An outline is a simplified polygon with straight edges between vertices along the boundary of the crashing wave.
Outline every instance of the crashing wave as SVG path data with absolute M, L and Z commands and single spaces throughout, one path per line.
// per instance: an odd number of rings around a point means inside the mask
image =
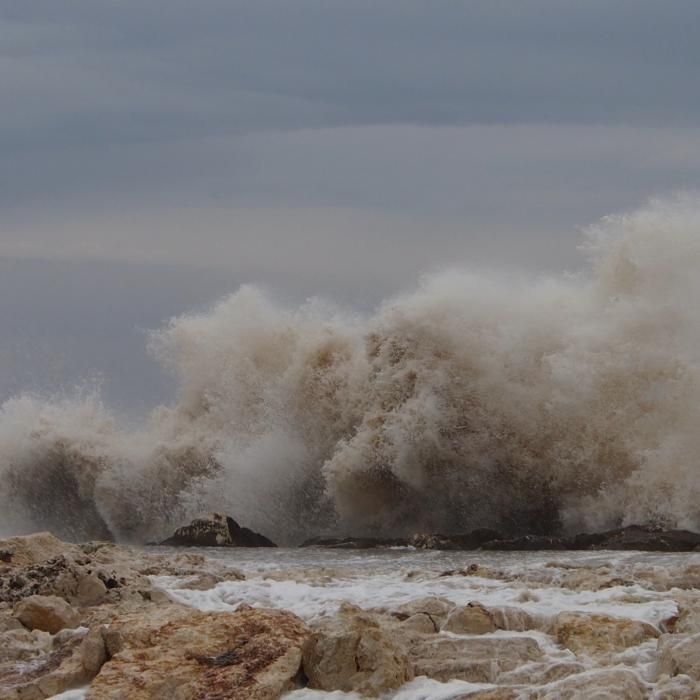
M 447 271 L 424 278 L 415 290 L 387 300 L 369 317 L 345 313 L 315 300 L 293 310 L 279 306 L 254 287 L 244 287 L 205 314 L 180 316 L 152 335 L 151 350 L 175 375 L 179 389 L 176 405 L 158 408 L 140 431 L 122 429 L 94 393 L 52 401 L 24 395 L 5 402 L 0 413 L 0 531 L 50 527 L 63 536 L 143 540 L 158 537 L 202 510 L 222 510 L 278 541 L 289 542 L 329 529 L 389 535 L 421 530 L 453 532 L 488 526 L 511 532 L 601 529 L 638 522 L 700 530 L 700 204 L 688 196 L 608 219 L 586 232 L 589 273 L 531 280 L 474 271 Z

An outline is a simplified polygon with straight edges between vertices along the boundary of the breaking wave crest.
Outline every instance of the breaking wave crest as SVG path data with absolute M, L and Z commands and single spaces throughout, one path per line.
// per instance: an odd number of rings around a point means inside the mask
M 633 214 L 607 218 L 586 233 L 589 273 L 529 280 L 491 273 L 448 271 L 424 278 L 415 290 L 386 301 L 370 317 L 348 314 L 316 300 L 290 310 L 277 305 L 255 287 L 244 287 L 205 314 L 180 316 L 151 336 L 151 350 L 177 376 L 178 402 L 158 408 L 140 430 L 121 428 L 94 392 L 54 401 L 24 395 L 5 402 L 0 413 L 0 529 L 51 528 L 65 536 L 144 540 L 157 537 L 202 510 L 225 510 L 247 525 L 285 543 L 329 530 L 400 534 L 421 530 L 456 532 L 488 525 L 512 532 L 601 529 L 621 524 L 648 523 L 700 529 L 700 204 L 689 197 L 653 204 Z

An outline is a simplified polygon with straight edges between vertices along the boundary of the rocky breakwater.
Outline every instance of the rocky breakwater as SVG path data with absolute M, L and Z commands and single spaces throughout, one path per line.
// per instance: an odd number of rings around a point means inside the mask
M 668 530 L 651 526 L 634 525 L 596 533 L 582 533 L 571 536 L 528 534 L 511 537 L 492 529 L 484 528 L 458 534 L 419 533 L 403 538 L 344 537 L 317 537 L 309 539 L 302 543 L 301 547 L 321 547 L 331 549 L 370 549 L 394 547 L 410 547 L 448 551 L 469 551 L 481 549 L 495 551 L 533 551 L 556 550 L 584 551 L 607 550 L 623 550 L 669 552 L 700 552 L 700 533 L 684 530 Z

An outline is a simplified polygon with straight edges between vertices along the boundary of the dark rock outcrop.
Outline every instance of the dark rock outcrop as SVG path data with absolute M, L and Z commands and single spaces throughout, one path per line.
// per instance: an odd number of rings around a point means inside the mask
M 177 529 L 172 536 L 161 542 L 162 545 L 177 546 L 227 547 L 276 547 L 274 543 L 264 536 L 240 525 L 230 517 L 217 513 L 212 513 L 204 517 L 193 520 L 190 524 Z
M 359 537 L 333 538 L 318 537 L 306 541 L 300 546 L 305 547 L 313 546 L 329 548 L 364 549 L 398 546 L 412 546 L 418 549 L 451 550 L 535 551 L 556 550 L 627 550 L 679 552 L 684 551 L 700 551 L 700 533 L 683 530 L 665 530 L 649 526 L 638 526 L 634 525 L 597 533 L 584 533 L 568 537 L 527 534 L 509 539 L 493 529 L 482 528 L 467 533 L 450 535 L 422 533 L 406 538 L 396 538 L 392 539 Z

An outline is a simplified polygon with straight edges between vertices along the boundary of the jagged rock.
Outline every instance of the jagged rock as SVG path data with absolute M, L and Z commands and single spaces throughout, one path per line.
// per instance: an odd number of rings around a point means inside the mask
M 618 618 L 605 615 L 595 614 L 589 615 L 581 613 L 565 612 L 558 615 L 553 626 L 553 633 L 558 643 L 577 654 L 596 654 L 621 651 L 627 648 L 641 644 L 650 639 L 659 637 L 660 633 L 653 625 L 642 621 Z
M 31 630 L 37 629 L 54 634 L 65 628 L 76 628 L 80 623 L 80 614 L 68 603 L 62 598 L 55 596 L 47 596 L 35 595 L 24 599 L 17 603 L 14 609 L 14 615 L 24 626 Z
M 5 700 L 37 700 L 50 697 L 69 689 L 85 685 L 96 675 L 106 658 L 106 652 L 101 628 L 96 626 L 83 635 L 74 635 L 68 638 L 55 650 L 26 666 L 14 664 L 0 668 L 0 696 Z
M 585 698 L 596 698 L 596 700 L 643 700 L 648 697 L 646 686 L 633 671 L 625 669 L 615 669 L 593 670 L 567 677 L 537 690 L 529 696 L 534 700 L 577 700 Z
M 150 615 L 136 614 L 126 615 L 116 620 L 105 633 L 106 648 L 111 657 L 91 684 L 87 694 L 88 700 L 151 700 L 155 698 L 177 698 L 181 700 L 193 700 L 197 698 L 225 698 L 229 700 L 270 700 L 293 688 L 301 666 L 302 646 L 311 633 L 304 623 L 292 613 L 241 607 L 236 612 L 204 613 L 176 605 L 157 606 Z
M 391 632 L 385 630 L 373 616 L 353 606 L 343 605 L 336 617 L 323 620 L 314 631 L 304 647 L 303 662 L 304 671 L 309 680 L 309 687 L 329 691 L 340 690 L 374 697 L 397 688 L 414 677 L 407 654 Z
M 511 671 L 525 664 L 542 660 L 542 652 L 536 640 L 526 637 L 474 637 L 460 638 L 437 635 L 414 640 L 410 646 L 409 653 L 415 675 L 424 675 L 439 681 L 446 681 L 456 679 L 473 682 L 492 683 L 496 681 L 501 673 Z
M 468 605 L 459 607 L 451 611 L 442 627 L 443 631 L 447 631 L 459 634 L 483 634 L 495 631 L 497 628 L 492 615 L 486 608 L 478 603 L 469 603 Z
M 162 545 L 177 546 L 230 547 L 276 547 L 274 543 L 266 537 L 247 528 L 242 527 L 233 519 L 219 513 L 213 513 L 201 518 L 193 520 L 190 524 L 177 529 L 172 536 L 161 542 Z
M 682 673 L 700 682 L 700 634 L 677 634 L 675 635 L 664 635 L 660 637 L 657 649 L 658 660 L 657 665 L 657 676 L 675 676 Z

